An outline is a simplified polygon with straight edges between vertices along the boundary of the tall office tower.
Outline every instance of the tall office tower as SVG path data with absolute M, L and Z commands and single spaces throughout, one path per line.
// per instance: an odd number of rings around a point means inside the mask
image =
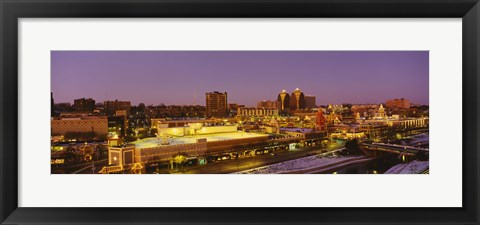
M 304 95 L 303 92 L 299 91 L 301 90 L 297 88 L 292 92 L 290 99 L 290 109 L 293 110 L 298 110 L 305 109 L 306 104 L 306 100 Z
M 309 109 L 316 108 L 316 96 L 307 95 L 305 96 L 306 102 L 306 108 Z
M 95 108 L 95 100 L 91 99 L 93 98 L 84 99 L 86 98 L 82 98 L 80 99 L 76 99 L 75 98 L 73 107 L 75 111 L 80 111 L 93 112 Z
M 104 110 L 106 115 L 109 116 L 115 116 L 117 111 L 121 110 L 125 110 L 126 116 L 128 117 L 130 113 L 131 104 L 130 101 L 120 101 L 116 100 L 114 101 L 104 101 Z
M 282 90 L 282 91 L 279 95 L 278 93 L 277 101 L 279 102 L 278 107 L 280 113 L 284 113 L 288 111 L 290 107 L 290 95 L 285 91 L 287 90 Z
M 209 118 L 213 117 L 218 118 L 222 118 L 227 116 L 228 115 L 227 106 L 228 108 L 227 97 L 227 92 L 221 93 L 216 91 L 214 92 L 210 92 L 206 93 L 206 117 Z

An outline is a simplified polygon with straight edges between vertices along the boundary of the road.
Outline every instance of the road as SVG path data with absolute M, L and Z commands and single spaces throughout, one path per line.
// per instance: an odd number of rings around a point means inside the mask
M 220 161 L 213 162 L 205 165 L 197 165 L 189 167 L 185 167 L 180 173 L 189 174 L 227 174 L 250 169 L 264 166 L 281 162 L 295 159 L 305 157 L 312 154 L 318 154 L 325 150 L 332 151 L 343 147 L 343 145 L 337 144 L 331 144 L 326 148 L 319 148 L 299 149 L 281 152 L 275 152 L 275 155 L 266 154 L 243 158 Z M 163 169 L 158 173 L 172 173 L 167 169 Z

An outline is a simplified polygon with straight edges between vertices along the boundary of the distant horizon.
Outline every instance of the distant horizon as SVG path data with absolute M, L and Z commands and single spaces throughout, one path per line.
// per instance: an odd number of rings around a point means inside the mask
M 139 104 L 134 104 L 130 101 L 131 102 L 131 106 L 137 106 L 141 103 L 142 103 L 146 106 L 158 106 L 162 105 L 169 106 L 205 106 L 205 104 L 195 104 L 197 105 L 189 104 L 163 104 L 164 103 L 156 104 L 148 104 L 141 102 L 137 103 Z M 349 104 L 356 105 L 372 105 L 385 104 L 387 100 L 391 100 L 393 99 L 387 99 L 386 101 L 382 102 L 374 103 L 353 103 L 347 102 L 336 104 L 318 104 L 317 102 L 317 106 L 339 105 Z M 113 99 L 97 101 L 97 100 L 93 98 L 91 99 L 95 100 L 95 104 L 102 103 L 102 104 L 106 101 L 116 101 L 114 100 L 123 101 L 128 101 L 130 100 L 117 99 Z M 256 107 L 257 105 L 258 104 L 252 105 L 247 105 L 234 102 L 228 102 L 228 104 L 233 104 L 244 105 L 247 107 Z M 70 102 L 59 102 L 55 101 L 54 104 L 59 104 L 68 103 L 72 105 L 74 104 L 74 99 Z M 419 104 L 412 102 L 411 103 L 411 104 L 415 105 L 424 106 L 422 105 L 429 106 L 428 104 Z M 87 97 L 85 97 L 85 99 L 90 99 Z M 55 100 L 55 96 L 53 96 L 54 98 Z M 271 100 L 269 101 L 273 101 L 275 100 Z M 401 98 L 396 98 L 399 99 Z
M 215 91 L 228 93 L 228 103 L 250 106 L 256 106 L 259 101 L 267 100 L 274 101 L 284 88 L 290 95 L 296 87 L 303 91 L 305 95 L 316 95 L 317 105 L 364 104 L 380 104 L 392 99 L 407 98 L 412 104 L 429 105 L 429 51 L 51 51 L 51 89 L 55 103 L 73 103 L 74 99 L 91 98 L 98 103 L 109 100 L 130 101 L 133 106 L 142 103 L 146 105 L 196 105 L 205 106 L 205 93 Z

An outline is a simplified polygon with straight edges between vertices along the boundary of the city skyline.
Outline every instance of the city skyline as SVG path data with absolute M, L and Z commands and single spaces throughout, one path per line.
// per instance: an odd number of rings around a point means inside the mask
M 52 75 L 52 90 L 56 103 L 65 102 L 73 103 L 74 98 L 92 98 L 98 102 L 115 99 L 129 101 L 134 105 L 141 103 L 156 105 L 205 105 L 205 93 L 214 91 L 228 92 L 228 102 L 254 106 L 261 100 L 276 100 L 276 96 L 284 89 L 290 94 L 295 88 L 299 88 L 307 95 L 317 96 L 317 105 L 350 103 L 354 104 L 371 103 L 383 103 L 388 99 L 405 98 L 416 104 L 428 105 L 428 51 L 272 51 L 51 51 Z

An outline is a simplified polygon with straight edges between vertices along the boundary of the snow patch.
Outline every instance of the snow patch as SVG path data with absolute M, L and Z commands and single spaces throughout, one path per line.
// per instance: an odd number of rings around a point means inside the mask
M 261 167 L 251 169 L 243 171 L 237 172 L 234 174 L 274 174 L 283 173 L 319 167 L 351 159 L 359 159 L 364 157 L 362 156 L 342 156 L 331 153 L 323 153 L 321 154 L 315 155 L 297 159 L 287 161 L 279 163 Z
M 429 161 L 419 161 L 415 160 L 411 162 L 406 164 L 399 164 L 392 167 L 390 169 L 385 172 L 385 174 L 417 174 L 422 172 L 428 169 L 429 167 Z

